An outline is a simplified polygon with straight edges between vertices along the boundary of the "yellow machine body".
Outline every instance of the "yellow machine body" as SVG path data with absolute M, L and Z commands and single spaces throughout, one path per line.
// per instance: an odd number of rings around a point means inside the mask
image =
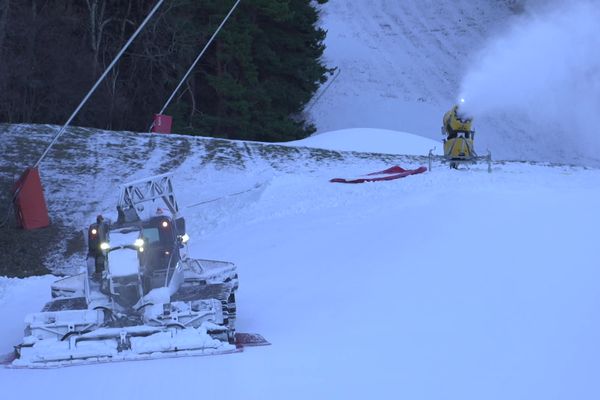
M 471 137 L 467 138 L 460 134 L 458 136 L 444 141 L 444 154 L 447 158 L 460 160 L 461 159 L 469 159 L 475 156 L 473 149 L 473 140 Z
M 455 105 L 449 111 L 444 114 L 443 119 L 442 134 L 446 136 L 443 142 L 444 155 L 438 159 L 443 163 L 448 163 L 451 169 L 458 169 L 460 165 L 471 164 L 476 164 L 482 161 L 487 162 L 488 168 L 488 172 L 492 172 L 492 161 L 490 152 L 485 156 L 478 156 L 474 149 L 474 139 L 475 133 L 472 129 L 472 121 L 474 120 L 463 112 L 459 111 L 459 106 Z M 435 157 L 432 149 L 429 153 L 429 170 L 433 165 L 433 160 L 437 158 Z
M 470 132 L 472 129 L 472 119 L 468 118 L 460 119 L 457 113 L 458 106 L 454 106 L 450 111 L 446 112 L 443 118 L 443 125 L 448 133 L 453 132 Z

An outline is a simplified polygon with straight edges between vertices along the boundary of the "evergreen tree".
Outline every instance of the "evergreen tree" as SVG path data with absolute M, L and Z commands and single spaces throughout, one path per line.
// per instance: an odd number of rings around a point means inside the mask
M 176 130 L 229 138 L 267 141 L 292 140 L 305 137 L 314 131 L 314 127 L 306 123 L 301 116 L 302 110 L 325 78 L 328 69 L 321 62 L 324 46 L 325 31 L 317 27 L 318 13 L 310 0 L 257 0 L 243 3 L 221 33 L 193 78 L 195 87 L 193 94 L 198 99 L 192 99 L 192 92 L 170 110 L 176 115 Z M 225 15 L 230 5 L 220 1 L 206 1 L 206 11 L 213 16 Z M 209 18 L 209 24 L 203 24 L 211 34 L 221 18 Z M 194 103 L 198 106 L 197 110 L 190 109 Z
M 306 137 L 315 129 L 303 119 L 302 111 L 329 71 L 321 61 L 325 32 L 318 27 L 317 3 L 324 4 L 326 0 L 243 0 L 178 94 L 167 112 L 174 116 L 175 132 L 228 138 L 267 141 L 290 140 Z M 0 88 L 5 95 L 0 100 L 0 121 L 62 124 L 97 78 L 148 13 L 156 2 L 137 0 L 10 0 L 10 7 L 0 8 L 0 54 L 3 60 L 0 70 Z M 76 119 L 74 124 L 102 128 L 144 131 L 187 70 L 236 0 L 167 0 L 159 12 L 136 40 Z

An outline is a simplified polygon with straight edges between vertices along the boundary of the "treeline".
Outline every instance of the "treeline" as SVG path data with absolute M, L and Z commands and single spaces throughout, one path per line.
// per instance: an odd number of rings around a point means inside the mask
M 315 2 L 308 0 L 243 0 L 166 112 L 174 117 L 176 132 L 229 138 L 268 141 L 289 140 L 305 137 L 315 129 L 303 119 L 302 110 L 321 83 L 325 81 L 328 70 L 321 60 L 325 32 L 317 27 L 318 13 Z M 12 123 L 28 122 L 62 124 L 155 4 L 155 0 L 0 0 L 0 121 Z M 167 0 L 75 120 L 76 125 L 118 130 L 146 131 L 151 123 L 153 114 L 158 112 L 187 69 L 233 5 L 235 0 Z

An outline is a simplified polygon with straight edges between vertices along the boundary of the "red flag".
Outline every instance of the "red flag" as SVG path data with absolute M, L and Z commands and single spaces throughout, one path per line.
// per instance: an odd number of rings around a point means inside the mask
M 339 178 L 335 178 L 330 180 L 330 182 L 337 183 L 359 183 L 381 181 L 386 181 L 393 180 L 406 177 L 410 175 L 419 174 L 427 171 L 426 167 L 422 166 L 416 169 L 407 170 L 397 165 L 381 171 L 373 172 L 360 177 L 351 179 Z

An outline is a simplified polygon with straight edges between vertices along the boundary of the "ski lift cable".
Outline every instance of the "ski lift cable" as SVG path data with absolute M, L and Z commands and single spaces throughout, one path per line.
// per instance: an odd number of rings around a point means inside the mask
M 104 72 L 98 79 L 94 85 L 81 102 L 66 122 L 55 136 L 44 152 L 35 164 L 33 168 L 37 168 L 57 141 L 64 133 L 66 129 L 100 84 L 105 78 L 127 49 L 139 34 L 152 17 L 164 2 L 166 0 L 159 0 L 157 3 L 127 42 L 122 48 Z
M 313 107 L 328 90 L 332 84 L 333 84 L 340 74 L 341 72 L 341 68 L 339 67 L 335 67 L 337 68 L 337 72 L 324 88 L 314 99 L 308 106 L 305 110 L 308 114 Z
M 233 193 L 227 194 L 223 196 L 199 202 L 189 205 L 186 206 L 186 208 L 190 208 L 218 201 L 231 197 L 233 197 L 250 192 L 256 189 L 258 189 L 265 185 L 266 185 L 267 182 L 261 182 L 263 183 L 258 183 L 248 189 Z
M 163 106 L 159 113 L 159 114 L 163 114 L 166 109 L 170 104 L 176 94 L 187 79 L 198 63 L 206 51 L 218 34 L 237 7 L 241 0 L 237 0 L 214 33 L 189 68 L 184 76 L 179 83 Z M 151 127 L 152 128 L 154 124 L 152 124 Z

